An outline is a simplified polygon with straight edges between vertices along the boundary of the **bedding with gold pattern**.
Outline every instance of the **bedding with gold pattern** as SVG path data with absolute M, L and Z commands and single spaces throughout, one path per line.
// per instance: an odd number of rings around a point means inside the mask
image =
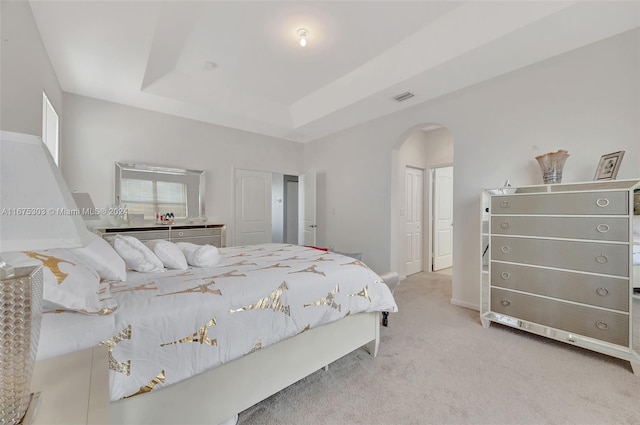
M 207 268 L 190 267 L 186 270 L 167 270 L 162 273 L 128 272 L 126 282 L 114 281 L 110 283 L 110 291 L 118 306 L 115 316 L 115 330 L 112 337 L 102 342 L 109 350 L 111 399 L 115 400 L 132 396 L 175 383 L 310 329 L 360 312 L 397 311 L 397 306 L 387 286 L 380 277 L 360 261 L 338 254 L 301 246 L 281 244 L 220 248 L 220 260 L 216 266 Z

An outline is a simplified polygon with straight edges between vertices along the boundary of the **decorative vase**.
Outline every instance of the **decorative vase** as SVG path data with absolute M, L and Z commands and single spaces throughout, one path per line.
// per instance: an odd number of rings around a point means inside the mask
M 552 152 L 541 155 L 535 157 L 539 164 L 543 174 L 543 182 L 546 184 L 561 183 L 562 179 L 562 173 L 565 162 L 569 155 L 567 150 L 559 150 L 556 152 Z
M 37 352 L 42 312 L 43 280 L 43 273 L 42 266 L 16 268 L 13 276 L 0 279 L 0 304 L 2 308 L 0 315 L 0 424 L 5 425 L 22 423 L 29 408 L 34 409 L 30 387 L 30 383 Z

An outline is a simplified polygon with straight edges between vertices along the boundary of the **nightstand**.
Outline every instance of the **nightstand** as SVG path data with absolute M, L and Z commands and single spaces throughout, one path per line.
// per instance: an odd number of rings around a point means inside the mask
M 107 346 L 97 346 L 37 362 L 34 368 L 31 386 L 33 392 L 40 392 L 40 402 L 32 425 L 74 425 L 78 424 L 107 425 L 110 421 L 110 405 Z

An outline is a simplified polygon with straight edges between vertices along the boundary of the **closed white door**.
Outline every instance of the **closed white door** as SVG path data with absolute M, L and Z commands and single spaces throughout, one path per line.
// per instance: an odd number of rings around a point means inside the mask
M 424 175 L 423 170 L 409 167 L 407 167 L 405 173 L 405 198 L 404 219 L 405 225 L 405 274 L 408 275 L 422 271 L 423 256 L 422 252 L 423 240 L 423 183 Z
M 434 227 L 433 236 L 433 270 L 435 271 L 447 268 L 452 267 L 453 223 L 453 167 L 434 168 L 433 212 Z
M 271 200 L 272 184 L 272 173 L 248 170 L 235 169 L 235 245 L 247 245 L 271 242 L 272 210 Z
M 315 172 L 308 172 L 299 176 L 298 188 L 299 218 L 298 241 L 299 245 L 316 245 L 316 231 L 317 227 L 316 220 L 316 176 Z

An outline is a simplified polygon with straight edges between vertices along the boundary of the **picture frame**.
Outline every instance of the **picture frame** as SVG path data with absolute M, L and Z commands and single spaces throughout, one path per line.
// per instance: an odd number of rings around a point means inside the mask
M 624 155 L 625 151 L 619 151 L 603 155 L 601 158 L 595 173 L 594 180 L 612 180 L 616 178 L 619 169 L 621 164 L 622 159 Z

